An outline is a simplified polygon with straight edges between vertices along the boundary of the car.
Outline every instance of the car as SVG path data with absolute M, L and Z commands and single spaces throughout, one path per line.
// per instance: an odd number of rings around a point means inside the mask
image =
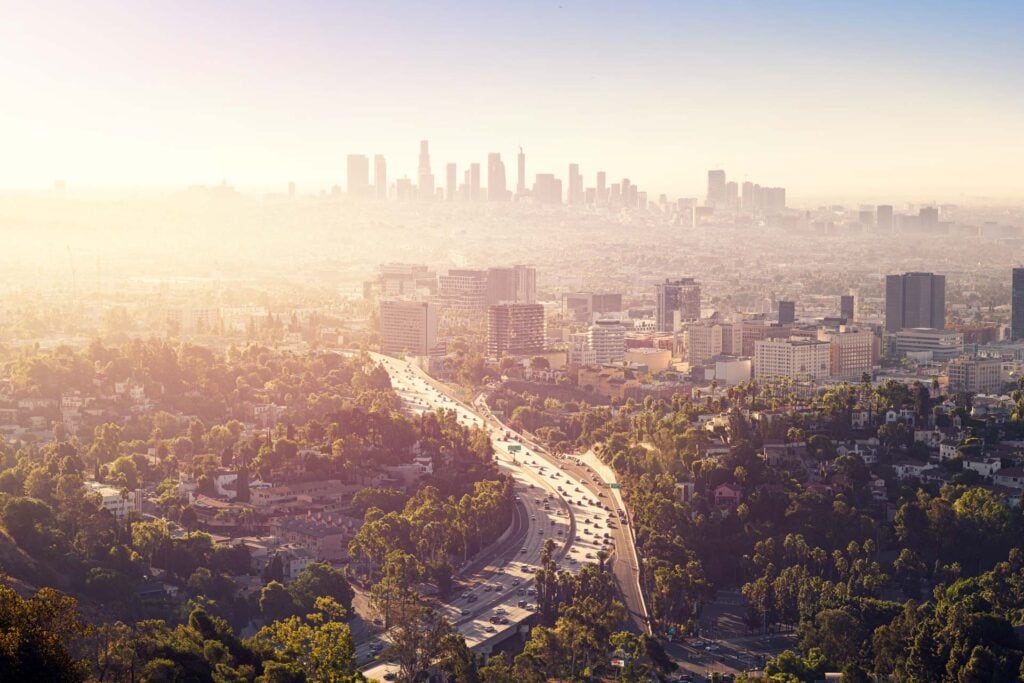
M 468 592 L 463 592 L 460 597 L 463 599 L 468 599 L 470 595 L 470 593 Z
M 492 625 L 488 625 L 484 627 L 484 631 L 485 631 L 489 633 L 495 633 L 496 631 L 495 627 Z
M 528 588 L 526 592 L 527 594 L 528 595 L 533 596 L 536 592 L 534 588 Z
M 713 643 L 706 646 L 704 647 L 705 651 L 713 652 L 716 651 L 721 650 L 719 646 Z
M 542 535 L 544 534 L 544 530 L 542 529 L 538 529 L 538 535 Z
M 462 609 L 461 611 L 460 609 L 460 615 L 463 616 L 468 616 L 470 615 L 470 611 L 466 609 Z
M 520 549 L 520 554 L 526 554 L 528 551 L 526 547 L 524 547 Z
M 527 604 L 528 603 L 524 600 L 519 600 L 516 605 L 520 608 L 526 608 Z
M 585 554 L 585 558 L 588 559 L 593 559 L 593 554 L 588 552 L 588 553 Z
M 472 603 L 477 601 L 478 597 L 475 595 L 470 595 L 468 599 L 468 602 Z
M 531 521 L 535 521 L 536 519 L 535 515 L 531 515 L 530 518 Z
M 397 679 L 397 677 L 396 673 L 392 672 L 386 672 L 383 677 L 385 681 L 393 681 Z
M 517 586 L 520 584 L 520 580 L 518 578 L 514 578 L 516 579 L 513 579 L 512 584 L 513 586 Z
M 500 606 L 495 609 L 495 614 L 499 615 L 503 615 L 506 614 L 506 610 L 502 607 Z
M 484 585 L 483 590 L 485 592 L 489 592 L 492 590 L 490 586 L 488 585 Z
M 563 530 L 560 529 L 556 532 L 558 536 L 562 536 L 563 534 Z
M 507 617 L 504 616 L 500 617 L 498 623 L 504 625 L 505 625 L 509 624 L 509 620 Z

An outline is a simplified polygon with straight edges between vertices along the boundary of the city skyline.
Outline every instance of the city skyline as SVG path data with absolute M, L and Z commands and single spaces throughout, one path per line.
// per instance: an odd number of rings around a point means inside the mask
M 2 78 L 11 104 L 0 117 L 2 144 L 20 164 L 0 170 L 0 188 L 43 188 L 62 178 L 70 188 L 177 187 L 226 179 L 242 188 L 271 188 L 294 181 L 302 192 L 342 183 L 345 153 L 365 145 L 396 162 L 416 141 L 428 138 L 444 158 L 485 163 L 487 152 L 499 151 L 507 161 L 524 145 L 533 169 L 555 170 L 576 162 L 587 176 L 600 168 L 614 176 L 627 175 L 656 195 L 698 196 L 705 168 L 743 168 L 739 182 L 761 177 L 794 190 L 795 204 L 819 198 L 929 202 L 1020 198 L 1022 127 L 1021 46 L 1012 36 L 1022 17 L 1019 5 L 991 2 L 981 14 L 968 5 L 830 3 L 811 12 L 790 3 L 738 8 L 648 2 L 624 16 L 612 4 L 426 9 L 397 6 L 386 11 L 307 4 L 295 8 L 149 8 L 129 16 L 104 2 L 85 9 L 58 3 L 10 11 L 0 32 L 0 55 L 10 67 Z M 388 176 L 416 178 L 416 169 L 403 160 Z M 462 51 L 437 49 L 456 37 L 465 41 Z

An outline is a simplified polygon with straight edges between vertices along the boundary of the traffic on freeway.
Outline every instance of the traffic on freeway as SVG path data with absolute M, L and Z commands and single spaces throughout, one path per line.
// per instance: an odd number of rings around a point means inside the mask
M 465 637 L 470 649 L 503 640 L 509 629 L 515 629 L 536 610 L 533 574 L 540 565 L 542 549 L 548 538 L 555 541 L 558 568 L 573 572 L 588 562 L 597 562 L 601 550 L 610 553 L 614 548 L 614 532 L 623 522 L 612 510 L 605 493 L 592 490 L 592 483 L 567 471 L 564 463 L 554 461 L 533 446 L 525 446 L 520 435 L 511 432 L 498 422 L 448 395 L 416 366 L 400 360 L 376 354 L 372 356 L 388 371 L 392 385 L 409 414 L 419 414 L 440 409 L 455 411 L 461 425 L 485 429 L 491 437 L 498 465 L 514 479 L 517 493 L 516 519 L 509 537 L 486 551 L 486 557 L 478 557 L 456 577 L 460 588 L 439 609 Z M 387 680 L 398 671 L 394 662 L 380 661 L 387 648 L 387 632 L 357 643 L 357 660 L 368 677 Z

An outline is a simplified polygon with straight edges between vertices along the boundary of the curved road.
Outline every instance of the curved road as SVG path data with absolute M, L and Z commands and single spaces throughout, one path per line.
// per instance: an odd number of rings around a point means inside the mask
M 371 354 L 389 373 L 393 387 L 402 399 L 406 410 L 414 414 L 441 409 L 455 410 L 461 424 L 484 428 L 490 433 L 498 464 L 515 480 L 517 499 L 517 525 L 526 531 L 518 534 L 515 526 L 508 539 L 493 546 L 459 572 L 456 595 L 438 608 L 464 636 L 469 647 L 485 653 L 532 614 L 534 606 L 533 574 L 539 566 L 543 543 L 550 537 L 558 543 L 555 556 L 559 568 L 574 572 L 583 563 L 595 560 L 598 550 L 612 548 L 611 532 L 618 526 L 616 516 L 605 509 L 596 495 L 584 493 L 587 483 L 569 475 L 547 456 L 533 447 L 526 447 L 505 436 L 505 428 L 495 420 L 482 418 L 475 410 L 451 397 L 448 388 L 437 383 L 419 369 L 404 361 L 377 354 Z M 368 663 L 363 672 L 370 678 L 386 678 L 398 670 L 392 662 L 373 662 L 386 646 L 387 633 L 358 642 L 357 662 Z

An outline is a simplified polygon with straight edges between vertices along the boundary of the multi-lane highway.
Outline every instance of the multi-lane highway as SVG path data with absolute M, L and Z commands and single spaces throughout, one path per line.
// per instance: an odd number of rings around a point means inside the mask
M 611 568 L 622 593 L 624 602 L 629 614 L 631 627 L 638 632 L 650 632 L 648 612 L 641 588 L 637 553 L 625 506 L 619 491 L 607 486 L 618 482 L 612 469 L 601 462 L 591 451 L 579 457 L 570 455 L 556 456 L 547 453 L 541 444 L 519 433 L 517 437 L 525 445 L 551 461 L 556 461 L 566 474 L 581 483 L 591 499 L 611 510 L 610 534 L 615 551 L 611 558 Z M 479 395 L 473 403 L 482 415 L 490 416 L 486 401 L 486 395 Z
M 384 356 L 373 355 L 390 374 L 393 387 L 408 411 L 415 414 L 440 409 L 455 410 L 460 423 L 485 429 L 491 436 L 499 466 L 514 478 L 517 493 L 516 520 L 507 541 L 493 545 L 483 558 L 479 558 L 459 574 L 456 595 L 439 608 L 464 636 L 469 647 L 486 651 L 532 614 L 535 608 L 533 580 L 545 541 L 550 538 L 556 541 L 556 558 L 559 568 L 573 572 L 586 562 L 596 561 L 599 550 L 613 550 L 614 535 L 622 528 L 620 521 L 592 482 L 577 474 L 570 474 L 571 465 L 552 459 L 532 444 L 523 445 L 520 435 L 508 433 L 500 422 L 452 398 L 446 390 L 410 363 Z M 370 664 L 364 671 L 369 678 L 387 679 L 398 670 L 393 663 L 372 661 L 386 648 L 387 633 L 357 644 L 357 662 Z

